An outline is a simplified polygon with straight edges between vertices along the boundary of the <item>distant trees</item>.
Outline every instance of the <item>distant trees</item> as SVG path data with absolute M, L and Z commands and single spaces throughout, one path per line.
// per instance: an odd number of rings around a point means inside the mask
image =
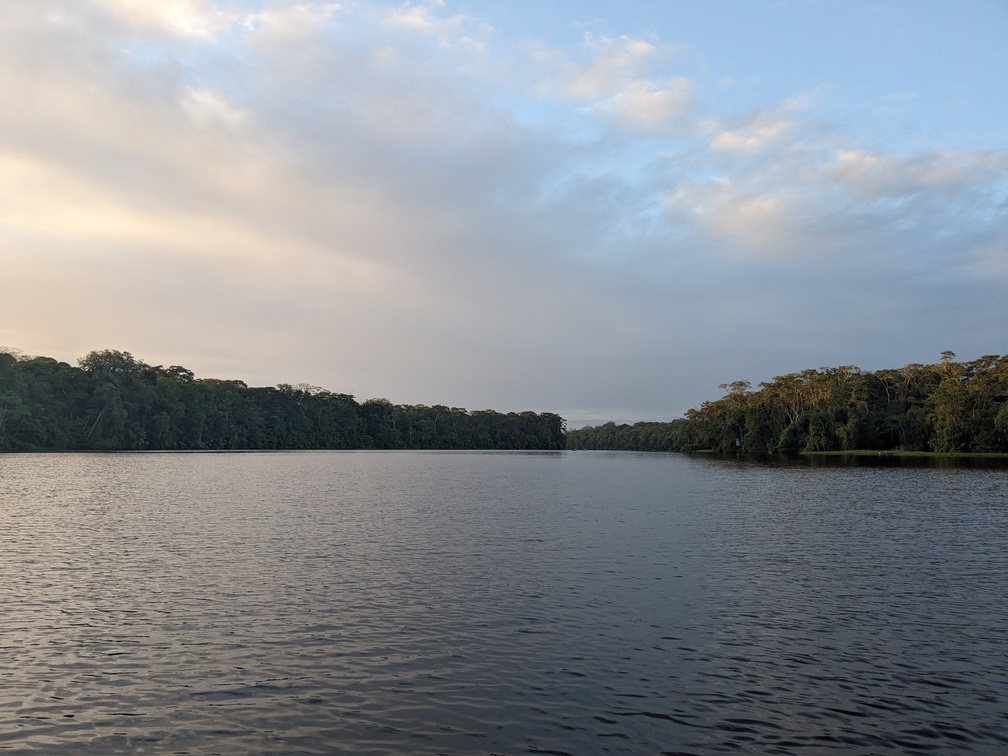
M 854 366 L 825 367 L 779 376 L 752 391 L 747 380 L 720 385 L 726 396 L 687 411 L 685 420 L 662 424 L 607 425 L 568 431 L 568 446 L 575 448 L 650 450 L 658 446 L 664 450 L 734 452 L 737 438 L 744 452 L 787 453 L 855 450 L 902 450 L 948 452 L 1008 452 L 1008 356 L 987 355 L 966 363 L 956 362 L 953 352 L 942 352 L 940 363 L 931 365 L 911 364 L 902 368 L 865 372 Z
M 250 387 L 240 380 L 201 379 L 182 366 L 150 366 L 127 352 L 108 350 L 90 352 L 75 366 L 46 357 L 30 357 L 13 350 L 0 350 L 0 450 L 229 449 L 583 449 L 734 452 L 737 438 L 744 452 L 781 453 L 855 450 L 927 450 L 939 452 L 1008 452 L 1008 356 L 987 355 L 961 363 L 951 351 L 942 353 L 940 363 L 866 372 L 852 365 L 814 369 L 779 376 L 753 390 L 748 380 L 722 384 L 723 397 L 689 410 L 684 418 L 668 423 L 607 424 L 568 431 L 564 419 L 554 413 L 475 411 L 441 405 L 396 405 L 381 397 L 359 403 L 353 396 L 306 384 Z
M 680 433 L 687 421 L 681 419 L 670 422 L 640 422 L 633 424 L 617 424 L 609 422 L 599 426 L 591 426 L 567 431 L 567 448 L 572 449 L 582 449 L 628 451 L 678 451 Z
M 79 360 L 77 367 L 46 357 L 29 358 L 8 349 L 0 352 L 0 450 L 88 450 L 347 449 L 563 449 L 566 443 L 564 420 L 553 413 L 499 413 L 491 410 L 469 411 L 457 407 L 396 406 L 384 398 L 358 403 L 353 396 L 303 384 L 253 388 L 238 380 L 200 379 L 185 367 L 150 366 L 129 353 L 113 350 L 94 351 Z

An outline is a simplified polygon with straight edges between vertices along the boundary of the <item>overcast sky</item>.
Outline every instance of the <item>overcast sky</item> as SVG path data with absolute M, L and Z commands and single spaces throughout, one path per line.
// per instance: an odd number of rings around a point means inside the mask
M 122 349 L 151 364 L 183 365 L 202 377 L 239 378 L 254 386 L 304 382 L 365 398 L 385 396 L 395 403 L 559 412 L 575 427 L 588 422 L 671 419 L 721 393 L 718 384 L 744 378 L 756 383 L 809 367 L 855 365 L 869 370 L 937 360 L 949 348 L 963 360 L 1008 352 L 1008 4 L 1002 0 L 497 0 L 295 2 L 283 0 L 0 0 L 0 344 L 74 363 L 91 349 Z

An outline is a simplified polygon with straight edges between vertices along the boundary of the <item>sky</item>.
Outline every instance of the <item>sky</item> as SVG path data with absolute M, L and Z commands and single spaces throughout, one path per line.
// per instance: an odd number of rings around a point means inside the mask
M 811 367 L 853 365 L 869 370 L 938 361 L 944 349 L 964 360 L 1008 352 L 1008 3 L 1003 0 L 437 0 L 400 2 L 253 0 L 0 0 L 0 345 L 73 363 L 93 349 L 121 349 L 150 364 L 183 365 L 202 377 L 242 379 L 251 386 L 304 383 L 392 403 L 558 412 L 571 425 L 670 419 L 723 394 L 718 385 L 741 379 L 757 383 Z

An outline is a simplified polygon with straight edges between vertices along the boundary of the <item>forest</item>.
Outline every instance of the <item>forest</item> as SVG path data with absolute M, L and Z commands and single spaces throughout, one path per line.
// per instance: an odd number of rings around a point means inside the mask
M 1008 356 L 987 355 L 968 362 L 957 362 L 955 353 L 947 351 L 936 364 L 911 364 L 904 367 L 867 372 L 853 366 L 825 367 L 779 376 L 753 390 L 749 382 L 742 380 L 720 385 L 726 395 L 687 411 L 685 418 L 668 423 L 607 424 L 567 431 L 569 449 L 600 449 L 774 453 L 783 454 L 863 450 L 956 453 L 1008 453 Z
M 198 378 L 188 368 L 149 365 L 124 351 L 91 351 L 74 366 L 46 357 L 27 357 L 12 350 L 0 352 L 0 450 L 465 449 L 589 449 L 734 453 L 796 453 L 864 450 L 954 453 L 1008 453 L 1008 356 L 987 355 L 964 363 L 945 351 L 939 363 L 866 372 L 854 366 L 824 367 L 776 377 L 755 389 L 744 379 L 720 385 L 725 396 L 688 410 L 684 418 L 668 422 L 610 423 L 567 431 L 564 419 L 554 413 L 477 411 L 439 405 L 395 405 L 383 397 L 359 402 L 353 396 L 303 384 L 253 388 L 238 380 Z
M 359 402 L 353 396 L 303 384 L 255 388 L 239 380 L 198 378 L 187 368 L 153 366 L 117 350 L 92 351 L 75 366 L 46 357 L 27 357 L 14 350 L 0 351 L 0 450 L 262 450 L 285 449 L 508 449 L 553 450 L 565 448 L 565 420 L 556 414 L 530 412 L 502 413 L 491 410 L 468 411 L 458 407 L 393 404 L 382 397 Z

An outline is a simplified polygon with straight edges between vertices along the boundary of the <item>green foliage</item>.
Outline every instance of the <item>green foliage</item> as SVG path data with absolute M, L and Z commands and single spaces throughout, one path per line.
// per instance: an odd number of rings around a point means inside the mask
M 561 449 L 567 445 L 563 418 L 551 413 L 500 413 L 490 410 L 469 412 L 459 407 L 398 406 L 382 398 L 358 403 L 353 396 L 302 384 L 250 389 L 243 381 L 198 378 L 183 366 L 150 366 L 126 352 L 111 350 L 89 352 L 75 367 L 46 357 L 23 358 L 9 350 L 0 352 L 0 450 L 149 450 L 304 449 Z
M 870 373 L 853 366 L 828 367 L 780 376 L 752 391 L 747 380 L 720 385 L 726 396 L 688 411 L 684 420 L 666 424 L 606 425 L 569 432 L 569 448 L 735 452 L 784 453 L 877 450 L 932 451 L 950 453 L 1008 453 L 1008 356 L 987 355 L 971 362 L 957 363 L 953 352 L 945 351 L 936 365 L 914 364 Z
M 657 422 L 639 422 L 632 425 L 625 424 L 619 425 L 611 422 L 595 427 L 587 427 L 567 431 L 567 444 L 569 449 L 587 449 L 629 451 L 672 451 L 680 449 L 680 434 L 686 421 L 678 420 L 669 423 Z

